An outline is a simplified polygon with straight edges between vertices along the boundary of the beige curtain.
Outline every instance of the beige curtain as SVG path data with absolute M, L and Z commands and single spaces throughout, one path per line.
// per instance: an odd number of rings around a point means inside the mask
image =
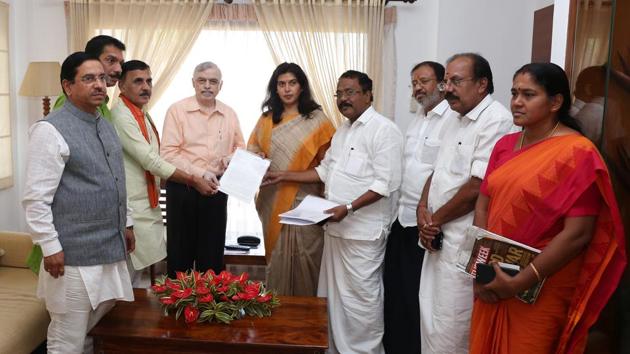
M 385 9 L 385 15 L 383 37 L 383 45 L 382 74 L 382 95 L 383 103 L 381 109 L 381 113 L 395 121 L 396 113 L 395 107 L 396 99 L 396 92 L 397 60 L 396 53 L 395 28 L 397 16 L 396 7 L 389 7 Z
M 572 71 L 572 83 L 575 84 L 577 77 L 583 69 L 593 66 L 599 66 L 605 64 L 608 57 L 609 47 L 609 35 L 612 18 L 612 6 L 610 1 L 606 0 L 582 0 L 578 2 L 574 54 L 574 61 Z
M 366 72 L 374 81 L 375 108 L 380 109 L 383 105 L 382 60 L 384 17 L 384 0 L 254 0 L 256 16 L 277 64 L 285 61 L 298 63 L 306 72 L 311 83 L 315 98 L 323 107 L 325 113 L 337 123 L 341 121 L 341 116 L 336 107 L 334 96 L 338 77 L 345 71 L 351 69 Z
M 125 55 L 126 60 L 136 59 L 144 61 L 151 66 L 154 85 L 151 103 L 157 102 L 176 73 L 209 17 L 213 4 L 212 0 L 73 0 L 66 2 L 68 18 L 67 22 L 69 46 L 73 52 L 83 50 L 87 41 L 92 37 L 99 34 L 111 35 L 124 42 L 127 48 Z

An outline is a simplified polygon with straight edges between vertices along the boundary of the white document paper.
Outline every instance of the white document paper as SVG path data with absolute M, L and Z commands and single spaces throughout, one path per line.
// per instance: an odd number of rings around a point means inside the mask
M 244 202 L 249 203 L 254 199 L 255 195 L 270 164 L 270 160 L 264 159 L 257 155 L 242 149 L 237 149 L 220 181 L 219 191 L 220 191 L 230 196 L 235 197 Z
M 316 196 L 308 195 L 296 208 L 279 215 L 280 217 L 280 223 L 285 224 L 305 226 L 315 224 L 330 217 L 331 214 L 324 213 L 324 211 L 340 205 L 336 203 Z

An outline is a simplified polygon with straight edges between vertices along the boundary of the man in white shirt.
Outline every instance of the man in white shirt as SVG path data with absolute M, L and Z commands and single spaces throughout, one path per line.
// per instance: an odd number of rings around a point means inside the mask
M 386 353 L 420 353 L 420 320 L 418 295 L 422 265 L 425 250 L 418 245 L 419 232 L 416 212 L 424 184 L 433 171 L 434 164 L 444 132 L 442 128 L 445 118 L 450 112 L 448 104 L 444 99 L 444 94 L 441 90 L 445 69 L 440 63 L 425 61 L 414 66 L 411 72 L 413 96 L 421 106 L 420 113 L 409 125 L 405 138 L 402 180 L 397 217 L 393 224 L 387 240 L 384 269 L 384 289 L 385 301 L 384 308 L 385 330 L 383 341 Z
M 501 136 L 514 130 L 511 113 L 491 96 L 493 90 L 492 73 L 488 62 L 478 54 L 464 53 L 455 55 L 447 61 L 445 80 L 445 97 L 454 113 L 448 116 L 444 128 L 448 135 L 444 137 L 436 160 L 433 174 L 426 182 L 418 208 L 418 225 L 420 229 L 421 245 L 429 251 L 424 258 L 419 294 L 421 321 L 421 340 L 423 353 L 455 354 L 468 352 L 468 337 L 473 297 L 473 280 L 455 268 L 456 255 L 467 228 L 472 224 L 474 207 L 491 152 L 496 142 Z M 443 233 L 442 249 L 432 248 L 431 241 Z
M 48 353 L 72 353 L 91 352 L 91 341 L 86 341 L 86 334 L 113 305 L 116 300 L 133 301 L 133 294 L 126 264 L 126 252 L 134 251 L 134 238 L 130 213 L 126 206 L 125 176 L 121 146 L 114 129 L 96 109 L 106 98 L 106 77 L 102 64 L 96 59 L 83 52 L 77 52 L 66 58 L 61 69 L 61 84 L 67 100 L 62 107 L 50 114 L 47 118 L 34 124 L 30 131 L 29 152 L 23 204 L 27 223 L 32 232 L 33 242 L 41 246 L 44 257 L 39 275 L 38 296 L 44 299 L 51 318 L 47 338 Z
M 332 214 L 325 226 L 325 238 L 317 296 L 328 297 L 328 311 L 330 318 L 329 353 L 383 353 L 383 296 L 382 269 L 387 235 L 395 213 L 397 194 L 401 179 L 402 135 L 393 122 L 375 111 L 372 105 L 372 81 L 366 74 L 351 70 L 342 74 L 338 82 L 336 94 L 338 109 L 348 120 L 341 125 L 333 137 L 330 148 L 319 166 L 303 172 L 280 171 L 268 173 L 265 184 L 289 181 L 305 183 L 324 182 L 326 198 L 340 205 L 326 211 Z

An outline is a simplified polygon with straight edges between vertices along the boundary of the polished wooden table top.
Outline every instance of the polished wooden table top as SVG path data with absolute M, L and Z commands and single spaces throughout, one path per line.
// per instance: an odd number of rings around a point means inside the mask
M 280 297 L 281 305 L 273 311 L 272 316 L 263 318 L 249 317 L 234 321 L 229 325 L 214 323 L 201 323 L 186 325 L 182 316 L 177 322 L 172 314 L 165 318 L 156 296 L 148 289 L 134 289 L 135 302 L 120 302 L 89 332 L 95 339 L 97 349 L 109 353 L 139 353 L 144 352 L 161 353 L 323 353 L 328 346 L 328 319 L 325 298 L 305 297 Z
M 250 265 L 259 265 L 264 266 L 266 265 L 265 252 L 264 245 L 259 245 L 258 247 L 250 249 L 248 252 L 227 250 L 224 251 L 224 263 L 227 264 Z

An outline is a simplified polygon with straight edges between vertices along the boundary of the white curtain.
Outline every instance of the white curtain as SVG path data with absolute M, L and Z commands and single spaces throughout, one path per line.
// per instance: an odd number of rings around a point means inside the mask
M 126 60 L 135 59 L 145 61 L 151 68 L 154 84 L 152 102 L 157 102 L 174 76 L 208 19 L 212 6 L 213 0 L 176 0 L 166 1 L 144 0 L 72 0 L 67 2 L 69 47 L 72 52 L 83 50 L 87 41 L 92 37 L 99 34 L 108 34 L 124 42 L 127 48 L 125 55 Z
M 233 107 L 238 112 L 242 130 L 247 140 L 261 112 L 260 108 L 266 85 L 262 87 L 256 87 L 246 82 L 234 82 L 234 76 L 230 76 L 236 67 L 242 67 L 241 72 L 251 71 L 246 77 L 252 79 L 261 75 L 267 80 L 274 68 L 270 67 L 265 68 L 261 65 L 263 53 L 259 53 L 258 57 L 252 56 L 245 57 L 233 56 L 228 64 L 222 54 L 214 53 L 208 53 L 209 59 L 218 63 L 223 72 L 224 86 L 218 99 L 226 96 L 227 85 L 237 86 L 241 94 L 238 102 L 234 97 L 226 98 L 226 104 L 244 105 L 248 107 Z M 204 27 L 204 34 L 215 40 L 225 50 L 232 53 L 239 53 L 235 46 L 244 46 L 248 48 L 257 48 L 252 41 L 263 41 L 253 7 L 245 4 L 215 4 L 209 20 Z M 264 249 L 264 241 L 262 227 L 253 200 L 250 204 L 231 197 L 228 200 L 228 212 L 226 232 L 226 244 L 235 243 L 239 236 L 248 235 L 258 236 L 262 242 L 258 249 Z M 259 278 L 264 280 L 264 273 L 255 268 L 243 269 L 236 268 L 237 273 L 246 271 Z M 243 116 L 244 108 L 248 108 L 247 112 L 256 112 L 251 115 Z M 260 95 L 260 100 L 255 100 L 256 95 Z
M 326 114 L 337 123 L 341 121 L 341 117 L 337 109 L 334 97 L 338 77 L 345 71 L 351 69 L 366 72 L 374 82 L 375 107 L 380 110 L 383 104 L 382 63 L 384 16 L 384 0 L 296 0 L 292 1 L 276 0 L 254 0 L 256 16 L 277 64 L 285 61 L 298 63 L 308 75 L 316 101 L 321 104 Z
M 396 11 L 396 7 L 389 7 L 385 9 L 385 19 L 383 35 L 384 39 L 383 44 L 382 75 L 382 93 L 383 103 L 380 113 L 394 121 L 396 117 L 395 103 L 396 105 L 396 83 L 397 69 L 396 44 L 395 39 Z

